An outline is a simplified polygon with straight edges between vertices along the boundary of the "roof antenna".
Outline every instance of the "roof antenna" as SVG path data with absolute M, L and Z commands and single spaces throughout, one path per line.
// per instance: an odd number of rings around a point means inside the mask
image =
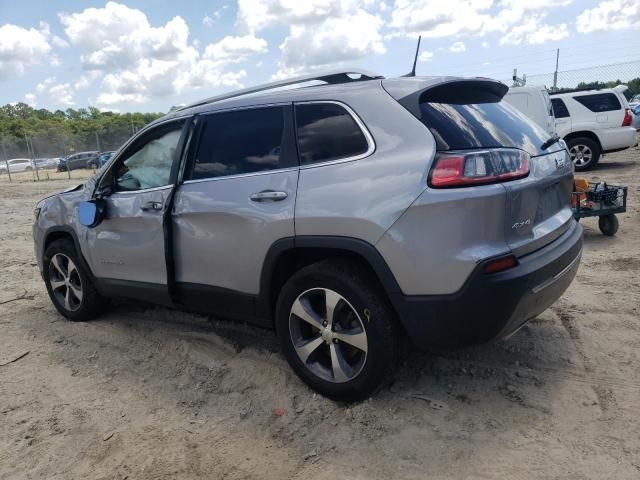
M 412 71 L 407 74 L 401 76 L 403 77 L 415 77 L 416 65 L 418 58 L 420 46 L 421 38 L 421 34 L 418 39 L 418 41 L 414 59 Z

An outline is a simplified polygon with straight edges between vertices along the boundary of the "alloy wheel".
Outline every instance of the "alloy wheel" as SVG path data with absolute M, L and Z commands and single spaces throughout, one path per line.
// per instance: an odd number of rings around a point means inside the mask
M 569 150 L 571 158 L 573 162 L 576 166 L 585 166 L 590 163 L 593 155 L 592 151 L 587 145 L 578 144 L 573 146 Z
M 292 304 L 289 317 L 289 327 L 291 340 L 298 357 L 307 369 L 324 380 L 336 383 L 342 383 L 352 380 L 359 375 L 365 365 L 368 347 L 367 335 L 362 320 L 352 305 L 343 297 L 333 290 L 322 288 L 314 288 L 301 293 Z
M 66 255 L 61 253 L 56 253 L 51 259 L 49 263 L 49 279 L 52 291 L 57 301 L 68 311 L 74 311 L 81 307 L 83 294 L 82 282 L 77 268 L 73 261 Z

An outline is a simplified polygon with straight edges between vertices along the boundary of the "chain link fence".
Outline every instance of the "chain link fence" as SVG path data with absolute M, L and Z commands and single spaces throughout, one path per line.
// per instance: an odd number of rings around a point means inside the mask
M 630 89 L 625 93 L 628 98 L 640 93 L 640 60 L 628 62 L 609 64 L 592 67 L 558 71 L 556 76 L 556 72 L 528 75 L 524 72 L 518 72 L 518 76 L 525 81 L 526 85 L 542 85 L 553 91 L 555 83 L 555 90 L 583 88 L 587 89 L 612 87 L 619 84 L 626 84 Z M 514 78 L 501 80 L 508 85 L 514 84 Z
M 32 118 L 26 118 L 22 124 L 27 126 L 17 135 L 10 132 L 0 132 L 0 182 L 27 182 L 60 179 L 86 179 L 95 172 L 95 168 L 85 162 L 73 165 L 74 169 L 65 168 L 65 164 L 60 165 L 60 159 L 82 152 L 104 152 L 116 150 L 145 125 L 128 123 L 94 130 L 85 127 L 89 125 L 89 121 L 81 124 L 77 132 L 71 131 L 62 119 L 59 126 L 51 122 L 45 126 Z M 77 121 L 73 128 L 78 127 Z
M 93 174 L 96 169 L 88 167 L 70 170 L 59 167 L 59 159 L 73 154 L 86 151 L 93 151 L 102 152 L 116 149 L 129 138 L 131 132 L 106 132 L 101 135 L 96 132 L 92 136 L 82 135 L 69 135 L 59 131 L 50 131 L 45 134 L 26 135 L 22 138 L 6 135 L 0 138 L 0 154 L 2 158 L 0 162 L 0 182 L 25 182 L 58 179 L 84 179 Z

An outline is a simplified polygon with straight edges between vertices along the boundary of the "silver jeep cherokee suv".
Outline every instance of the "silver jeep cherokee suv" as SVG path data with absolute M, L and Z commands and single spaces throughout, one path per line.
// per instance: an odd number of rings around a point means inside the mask
M 33 231 L 39 267 L 54 306 L 69 320 L 87 320 L 102 312 L 108 297 L 121 296 L 244 320 L 276 330 L 284 355 L 297 375 L 314 389 L 337 400 L 368 397 L 393 372 L 403 337 L 422 347 L 477 343 L 508 336 L 559 298 L 575 276 L 582 249 L 582 230 L 572 217 L 570 202 L 573 172 L 566 148 L 502 100 L 508 87 L 496 81 L 481 78 L 423 77 L 387 79 L 369 72 L 350 70 L 296 78 L 209 99 L 171 113 L 146 127 L 123 146 L 97 175 L 79 187 L 42 200 L 36 207 Z M 301 83 L 307 88 L 276 88 Z

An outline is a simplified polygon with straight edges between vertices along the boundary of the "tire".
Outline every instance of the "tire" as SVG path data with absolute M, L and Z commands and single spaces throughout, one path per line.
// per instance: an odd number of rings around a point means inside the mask
M 276 306 L 276 329 L 283 354 L 298 377 L 314 390 L 325 396 L 335 400 L 354 401 L 367 398 L 392 376 L 398 360 L 398 344 L 393 312 L 380 289 L 370 281 L 371 273 L 354 263 L 346 262 L 325 261 L 302 268 L 291 277 L 282 288 Z M 328 321 L 326 313 L 327 305 L 333 305 L 333 325 Z M 304 362 L 301 355 L 308 356 Z M 343 368 L 333 368 L 341 364 Z
M 26 172 L 30 172 L 32 169 L 31 167 L 26 167 L 25 170 Z
M 618 230 L 619 224 L 617 217 L 613 213 L 608 215 L 604 215 L 599 217 L 598 221 L 598 225 L 600 230 L 604 235 L 609 236 L 614 236 Z
M 106 299 L 99 294 L 90 276 L 86 270 L 83 262 L 79 257 L 72 241 L 65 239 L 53 241 L 47 248 L 44 255 L 43 264 L 44 277 L 47 291 L 52 302 L 61 315 L 72 321 L 86 321 L 94 318 L 103 312 L 107 304 Z
M 601 155 L 601 150 L 597 143 L 592 139 L 585 137 L 571 138 L 567 143 L 567 146 L 576 171 L 584 171 L 589 170 L 595 167 L 599 160 Z

